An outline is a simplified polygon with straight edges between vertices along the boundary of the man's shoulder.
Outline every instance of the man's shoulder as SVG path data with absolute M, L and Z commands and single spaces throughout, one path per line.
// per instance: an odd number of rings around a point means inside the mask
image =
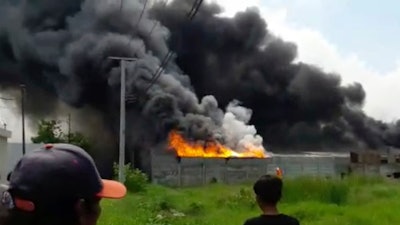
M 261 215 L 261 216 L 254 217 L 250 218 L 245 221 L 244 225 L 252 225 L 265 224 L 265 221 L 270 221 L 268 220 L 272 219 L 276 222 L 289 225 L 298 225 L 300 224 L 298 219 L 295 218 L 295 217 L 284 214 L 279 214 L 281 215 L 274 216 L 274 218 L 269 218 Z
M 246 220 L 244 224 L 247 225 L 251 225 L 256 223 L 263 218 L 260 217 L 262 216 L 255 216 L 257 217 L 252 217 Z
M 246 220 L 247 221 L 253 221 L 258 220 L 263 216 L 254 216 L 256 217 L 251 217 Z
M 290 222 L 290 224 L 298 225 L 299 224 L 299 220 L 296 218 L 295 217 L 284 214 L 281 214 L 282 218 L 283 218 L 289 222 Z

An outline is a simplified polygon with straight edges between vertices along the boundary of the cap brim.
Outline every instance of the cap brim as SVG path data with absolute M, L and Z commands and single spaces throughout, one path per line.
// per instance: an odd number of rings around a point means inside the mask
M 29 212 L 33 212 L 35 210 L 35 206 L 33 202 L 16 197 L 13 200 L 12 198 L 8 191 L 9 190 L 9 186 L 5 184 L 0 184 L 0 205 L 7 208 L 7 209 L 11 209 L 14 207 L 18 208 L 17 209 Z
M 103 184 L 103 188 L 101 192 L 97 194 L 98 197 L 112 199 L 120 199 L 125 197 L 127 192 L 127 190 L 125 186 L 121 183 L 116 181 L 110 180 L 103 180 L 105 179 L 102 180 Z

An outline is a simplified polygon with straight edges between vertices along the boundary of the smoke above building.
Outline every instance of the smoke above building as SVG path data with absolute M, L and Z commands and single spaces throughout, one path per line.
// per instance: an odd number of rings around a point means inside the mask
M 259 146 L 265 145 L 272 150 L 368 148 L 376 149 L 388 146 L 400 147 L 400 122 L 389 124 L 374 119 L 366 115 L 362 109 L 366 94 L 361 84 L 342 85 L 340 75 L 328 73 L 316 66 L 294 61 L 297 56 L 296 44 L 287 42 L 269 31 L 266 22 L 255 9 L 248 9 L 238 13 L 232 18 L 217 16 L 222 11 L 218 5 L 204 3 L 192 21 L 187 19 L 187 13 L 191 10 L 194 1 L 176 0 L 169 3 L 153 2 L 145 7 L 146 1 L 132 0 L 71 0 L 62 2 L 49 0 L 35 1 L 16 1 L 0 0 L 0 88 L 11 90 L 24 82 L 27 86 L 27 107 L 29 118 L 34 121 L 40 117 L 60 114 L 58 103 L 63 102 L 78 110 L 90 108 L 90 113 L 79 113 L 79 125 L 94 116 L 101 118 L 96 126 L 86 127 L 85 131 L 93 137 L 101 130 L 106 130 L 108 137 L 96 140 L 99 146 L 118 142 L 120 74 L 119 62 L 110 60 L 108 56 L 134 57 L 138 60 L 127 65 L 127 95 L 136 97 L 127 106 L 127 147 L 143 155 L 151 146 L 166 140 L 171 130 L 178 130 L 188 139 L 216 140 L 239 151 L 244 142 Z M 165 64 L 164 70 L 153 85 L 149 85 L 163 61 L 171 50 L 175 55 Z

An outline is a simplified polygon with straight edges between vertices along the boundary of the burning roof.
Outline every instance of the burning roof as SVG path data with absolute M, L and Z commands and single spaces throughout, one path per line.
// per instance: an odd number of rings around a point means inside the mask
M 192 157 L 215 158 L 265 158 L 268 156 L 266 151 L 263 146 L 256 146 L 250 143 L 245 143 L 237 149 L 232 149 L 223 145 L 217 141 L 213 140 L 187 140 L 177 131 L 171 131 L 169 135 L 168 145 L 169 149 L 173 151 L 180 157 L 184 157 L 188 158 Z

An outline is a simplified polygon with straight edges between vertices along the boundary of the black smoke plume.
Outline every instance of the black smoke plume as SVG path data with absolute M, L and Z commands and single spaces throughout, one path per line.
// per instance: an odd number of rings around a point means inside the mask
M 103 142 L 109 146 L 118 143 L 120 74 L 119 62 L 108 59 L 109 56 L 134 57 L 138 60 L 127 65 L 127 94 L 137 98 L 127 106 L 127 147 L 135 153 L 129 155 L 142 162 L 141 158 L 148 157 L 150 147 L 165 140 L 170 129 L 179 129 L 190 139 L 216 139 L 234 148 L 240 149 L 244 141 L 257 145 L 265 144 L 269 149 L 340 149 L 360 147 L 377 149 L 387 146 L 400 147 L 400 125 L 384 123 L 373 119 L 363 113 L 362 106 L 366 95 L 360 83 L 343 86 L 339 75 L 325 73 L 322 69 L 303 63 L 294 63 L 297 53 L 296 45 L 285 41 L 268 31 L 266 22 L 254 8 L 236 14 L 233 18 L 220 17 L 221 8 L 215 4 L 203 4 L 192 22 L 185 17 L 191 9 L 194 1 L 176 0 L 167 4 L 156 2 L 150 5 L 143 11 L 145 0 L 81 0 L 57 1 L 50 0 L 32 1 L 25 0 L 15 1 L 0 0 L 0 87 L 13 88 L 24 82 L 28 87 L 28 112 L 32 120 L 48 115 L 59 115 L 58 100 L 78 109 L 89 108 L 91 113 L 79 113 L 79 124 L 94 116 L 101 118 L 96 125 L 85 130 L 94 138 L 100 130 L 107 130 L 108 137 L 95 140 L 100 147 Z M 154 74 L 171 49 L 176 55 L 166 64 L 165 69 L 153 86 L 148 88 Z
M 160 4 L 152 8 L 151 15 L 168 28 L 171 33 L 168 43 L 170 47 L 177 55 L 176 63 L 190 78 L 198 96 L 213 94 L 221 105 L 225 105 L 234 98 L 242 102 L 244 106 L 252 109 L 254 113 L 250 123 L 255 125 L 267 145 L 280 149 L 313 149 L 318 150 L 350 147 L 378 149 L 387 146 L 400 147 L 399 124 L 386 124 L 369 117 L 361 111 L 366 95 L 360 83 L 343 86 L 339 75 L 326 73 L 321 69 L 311 65 L 293 62 L 298 54 L 295 43 L 286 42 L 268 31 L 266 21 L 262 19 L 256 8 L 237 13 L 232 19 L 216 16 L 223 10 L 215 4 L 204 6 L 191 23 L 184 19 L 184 12 L 191 6 L 184 0 L 175 0 L 166 7 Z

